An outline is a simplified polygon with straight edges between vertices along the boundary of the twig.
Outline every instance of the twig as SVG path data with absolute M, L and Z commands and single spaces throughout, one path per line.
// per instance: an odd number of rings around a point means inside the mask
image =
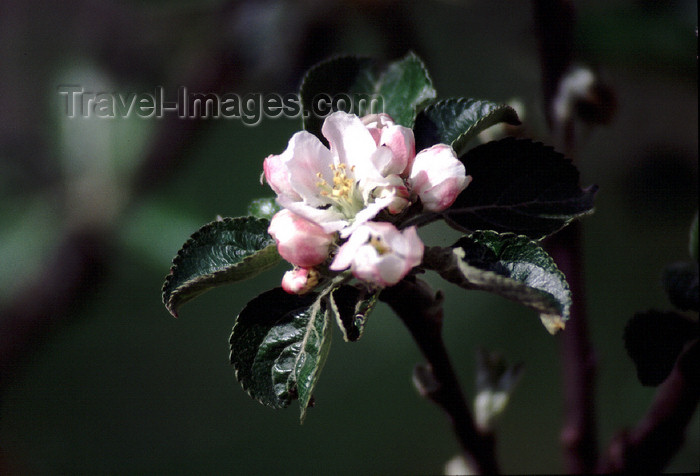
M 619 434 L 610 445 L 607 462 L 600 470 L 604 473 L 608 473 L 651 474 L 661 472 L 683 444 L 686 428 L 693 415 L 700 400 L 700 342 L 696 339 L 680 356 L 668 378 L 660 387 L 650 408 L 645 416 L 633 430 Z
M 598 458 L 595 413 L 595 378 L 596 360 L 589 336 L 586 316 L 584 279 L 582 258 L 583 250 L 580 223 L 574 223 L 548 240 L 547 247 L 561 271 L 565 274 L 571 288 L 573 301 L 567 326 L 560 338 L 560 352 L 562 356 L 565 405 L 565 419 L 560 438 L 564 447 L 566 468 L 569 473 L 590 473 L 596 468 Z M 575 14 L 571 0 L 533 0 L 534 17 L 541 57 L 543 89 L 545 113 L 550 129 L 563 135 L 554 139 L 564 148 L 564 152 L 570 156 L 574 150 L 573 117 L 564 124 L 558 124 L 553 114 L 552 104 L 562 78 L 572 62 L 574 46 L 573 37 Z
M 415 377 L 421 382 L 419 388 L 424 395 L 445 411 L 452 425 L 460 444 L 471 467 L 480 474 L 498 474 L 498 467 L 495 456 L 495 444 L 493 436 L 478 431 L 450 361 L 441 335 L 443 311 L 442 306 L 442 294 L 433 292 L 427 284 L 414 278 L 407 278 L 398 284 L 381 292 L 381 299 L 386 302 L 404 323 L 410 332 L 427 361 L 428 365 L 417 368 Z
M 552 103 L 562 77 L 570 65 L 573 57 L 574 11 L 573 3 L 569 0 L 533 0 L 534 17 L 542 68 L 542 79 L 545 113 L 550 129 L 554 129 L 552 109 Z
M 595 381 L 596 359 L 589 339 L 586 315 L 583 265 L 581 259 L 583 250 L 580 223 L 574 223 L 547 240 L 547 248 L 560 269 L 566 275 L 572 294 L 572 304 L 565 330 L 561 332 L 559 342 L 563 365 L 563 387 L 565 403 L 565 419 L 560 436 L 565 452 L 567 471 L 571 473 L 590 473 L 595 469 L 597 462 L 597 442 L 595 416 Z

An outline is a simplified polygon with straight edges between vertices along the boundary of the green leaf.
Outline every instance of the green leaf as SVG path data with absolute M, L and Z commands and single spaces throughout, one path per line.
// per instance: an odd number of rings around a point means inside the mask
M 657 386 L 667 378 L 685 344 L 690 340 L 698 337 L 698 324 L 675 312 L 662 312 L 651 310 L 646 312 L 637 313 L 627 324 L 624 333 L 625 347 L 630 357 L 635 363 L 639 380 L 645 386 Z
M 311 403 L 313 391 L 330 348 L 330 319 L 324 303 L 317 294 L 300 296 L 288 294 L 280 288 L 275 288 L 260 295 L 249 302 L 239 315 L 230 338 L 231 350 L 230 358 L 237 378 L 246 392 L 261 403 L 276 408 L 286 407 L 297 397 L 301 408 L 301 422 L 305 418 L 306 410 Z
M 304 129 L 314 134 L 326 144 L 326 140 L 321 133 L 323 121 L 332 111 L 341 110 L 361 116 L 372 113 L 384 112 L 392 116 L 397 123 L 408 127 L 412 127 L 419 108 L 437 95 L 422 61 L 414 53 L 409 53 L 406 57 L 389 65 L 383 72 L 372 59 L 347 56 L 332 58 L 320 63 L 309 70 L 304 77 L 300 91 Z M 331 103 L 327 108 L 321 108 L 320 98 Z M 348 101 L 337 102 L 342 94 Z
M 507 105 L 483 100 L 462 98 L 453 98 L 440 101 L 430 105 L 420 112 L 416 118 L 414 131 L 416 140 L 416 150 L 421 150 L 438 143 L 444 143 L 452 146 L 458 156 L 465 153 L 467 144 L 482 131 L 502 121 L 512 125 L 519 125 L 520 121 L 515 110 Z
M 321 133 L 322 125 L 326 115 L 330 114 L 331 110 L 319 110 L 320 100 L 331 100 L 341 94 L 373 94 L 376 86 L 376 78 L 374 70 L 374 62 L 368 58 L 360 58 L 352 56 L 329 58 L 308 70 L 302 82 L 300 93 L 304 129 L 317 136 L 323 143 L 328 143 Z M 345 104 L 343 111 L 360 115 L 366 114 L 365 110 L 352 110 L 351 104 Z
M 248 215 L 259 218 L 271 219 L 281 208 L 276 202 L 275 198 L 259 198 L 252 201 L 248 207 Z
M 700 307 L 699 274 L 698 262 L 681 262 L 672 264 L 666 267 L 663 274 L 662 282 L 670 301 L 677 309 L 698 311 Z
M 332 311 L 341 330 L 345 341 L 352 342 L 359 340 L 363 333 L 369 315 L 378 300 L 379 292 L 369 292 L 364 288 L 359 288 L 348 285 L 342 285 L 331 292 L 330 298 Z
M 538 312 L 543 323 L 549 332 L 553 334 L 564 328 L 571 307 L 571 294 L 565 278 L 552 259 L 538 244 L 523 236 L 485 231 L 463 237 L 451 248 L 431 248 L 425 253 L 424 266 L 437 271 L 447 280 L 467 289 L 488 291 L 517 302 Z
M 579 172 L 569 159 L 549 147 L 526 140 L 508 138 L 476 147 L 460 158 L 473 180 L 444 214 L 449 224 L 462 231 L 491 230 L 499 232 L 511 232 L 528 236 L 534 239 L 540 239 L 557 231 L 574 219 L 592 212 L 597 185 L 582 190 L 579 186 Z
M 192 235 L 175 257 L 169 274 L 166 278 L 162 290 L 163 303 L 171 314 L 177 318 L 178 307 L 213 287 L 250 278 L 273 266 L 280 260 L 274 240 L 267 232 L 269 220 L 252 217 L 238 217 L 219 220 L 205 225 Z
M 412 128 L 419 108 L 427 102 L 436 97 L 436 92 L 423 62 L 413 53 L 409 53 L 402 60 L 392 63 L 378 81 L 376 91 L 384 100 L 384 111 L 391 116 L 397 124 Z

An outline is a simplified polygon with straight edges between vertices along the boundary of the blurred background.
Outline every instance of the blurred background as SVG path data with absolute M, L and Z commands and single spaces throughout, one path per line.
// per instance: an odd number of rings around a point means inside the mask
M 170 101 L 180 85 L 197 92 L 295 93 L 306 68 L 333 53 L 357 53 L 391 61 L 413 49 L 425 60 L 440 97 L 463 96 L 522 103 L 526 135 L 550 143 L 542 111 L 542 80 L 530 2 L 449 0 L 408 2 L 359 0 L 253 1 L 70 1 L 6 0 L 0 3 L 0 441 L 0 474 L 144 473 L 149 474 L 403 474 L 440 473 L 459 448 L 442 413 L 416 393 L 409 378 L 420 355 L 402 324 L 382 305 L 372 314 L 366 334 L 358 343 L 344 343 L 337 332 L 316 393 L 316 404 L 301 427 L 296 406 L 274 411 L 251 400 L 236 381 L 228 361 L 228 337 L 238 311 L 256 294 L 279 284 L 285 265 L 245 283 L 213 290 L 183 308 L 177 321 L 162 306 L 160 288 L 173 256 L 192 232 L 217 216 L 243 216 L 250 200 L 272 194 L 258 183 L 264 157 L 283 151 L 290 136 L 302 127 L 298 118 L 265 119 L 253 128 L 236 119 L 120 118 L 68 118 L 60 86 L 77 85 L 91 92 L 149 93 L 161 85 Z M 601 449 L 621 428 L 633 426 L 648 408 L 655 390 L 639 385 L 621 338 L 626 321 L 638 310 L 671 308 L 658 281 L 666 263 L 688 259 L 688 228 L 698 205 L 697 3 L 693 1 L 598 1 L 576 2 L 575 57 L 596 69 L 616 96 L 617 112 L 608 126 L 580 128 L 575 157 L 584 184 L 600 184 L 595 214 L 584 219 L 586 284 L 591 334 L 599 362 L 597 405 Z M 524 362 L 525 374 L 497 428 L 498 452 L 505 473 L 563 472 L 559 435 L 563 411 L 557 338 L 546 333 L 535 314 L 498 297 L 462 291 L 429 275 L 431 284 L 446 291 L 445 337 L 466 392 L 473 395 L 477 347 L 501 351 L 510 362 Z M 700 460 L 699 422 L 696 412 L 683 447 L 668 470 L 697 471 Z M 439 245 L 444 229 L 428 228 L 423 238 Z

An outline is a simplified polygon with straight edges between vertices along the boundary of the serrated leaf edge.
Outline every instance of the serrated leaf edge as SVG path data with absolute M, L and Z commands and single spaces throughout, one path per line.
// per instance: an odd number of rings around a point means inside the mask
M 233 355 L 232 340 L 235 333 L 235 330 L 238 325 L 238 319 L 236 319 L 229 338 L 229 343 L 231 346 L 229 357 L 229 361 L 234 369 L 234 375 L 237 381 L 240 383 L 241 387 L 250 398 L 264 406 L 274 408 L 287 408 L 293 399 L 285 405 L 277 406 L 271 405 L 254 394 L 251 387 L 244 386 L 240 378 L 239 374 L 241 370 L 241 366 L 237 362 L 233 360 Z M 272 291 L 270 290 L 260 294 L 251 300 L 250 302 L 258 298 L 267 292 Z M 295 309 L 288 312 L 293 312 Z M 275 288 L 278 289 L 282 288 Z M 296 359 L 295 364 L 296 366 Z
M 416 118 L 419 111 L 437 97 L 437 93 L 432 79 L 423 60 L 417 55 L 413 51 L 409 51 L 405 56 L 398 60 L 390 63 L 387 67 L 383 69 L 379 78 L 375 85 L 375 89 L 373 93 L 378 94 L 386 78 L 386 74 L 391 67 L 409 59 L 416 62 L 425 76 L 429 84 L 422 89 L 419 99 L 419 102 L 413 105 L 413 118 L 408 127 L 412 129 L 415 125 Z M 430 93 L 426 95 L 426 91 L 430 91 Z
M 240 262 L 230 267 L 224 269 L 218 270 L 213 273 L 188 281 L 173 289 L 168 297 L 166 289 L 174 278 L 174 272 L 181 263 L 184 258 L 183 252 L 191 246 L 206 229 L 219 222 L 224 222 L 226 223 L 236 221 L 245 222 L 253 220 L 267 220 L 266 218 L 262 218 L 248 216 L 244 217 L 227 217 L 220 220 L 215 220 L 204 225 L 194 232 L 182 246 L 172 261 L 170 269 L 161 288 L 162 302 L 173 317 L 178 318 L 177 307 L 173 302 L 178 291 L 189 285 L 212 278 L 233 270 L 256 258 L 260 254 L 264 252 L 268 252 L 271 247 L 277 246 L 273 243 L 251 255 L 246 257 Z M 268 267 L 264 267 L 248 277 L 253 277 L 275 265 L 273 263 Z M 228 283 L 221 283 L 211 287 L 215 287 Z
M 514 284 L 527 290 L 529 295 L 533 291 L 538 294 L 545 294 L 552 297 L 551 307 L 536 307 L 511 298 L 506 295 L 493 292 L 495 294 L 510 299 L 538 312 L 541 321 L 550 334 L 554 334 L 565 328 L 565 323 L 569 317 L 569 308 L 565 305 L 559 306 L 557 298 L 549 292 L 535 288 L 513 278 L 501 275 L 492 271 L 486 270 L 470 265 L 464 261 L 465 251 L 460 247 L 453 248 L 437 248 L 431 249 L 431 256 L 435 263 L 442 261 L 442 270 L 437 269 L 440 275 L 447 280 L 467 289 L 483 290 L 478 285 L 485 280 L 474 280 L 476 271 L 481 276 L 487 277 L 498 282 Z M 497 236 L 508 238 L 512 237 L 519 241 L 526 241 L 539 247 L 537 242 L 524 235 L 520 235 L 513 233 L 499 233 L 492 231 L 482 231 L 474 233 L 499 235 Z M 551 256 L 545 251 L 547 263 L 553 267 L 553 273 L 562 280 L 566 292 L 570 295 L 570 289 L 565 276 L 559 269 Z M 455 266 L 459 275 L 455 277 Z M 531 301 L 534 303 L 542 301 Z
M 472 102 L 473 105 L 478 102 L 487 103 L 491 103 L 497 107 L 492 112 L 478 120 L 449 144 L 454 150 L 458 157 L 462 155 L 467 151 L 466 144 L 474 138 L 474 137 L 487 128 L 502 122 L 505 122 L 512 125 L 518 125 L 521 123 L 516 110 L 506 103 L 499 103 L 492 101 L 483 99 L 459 97 L 442 99 L 427 106 L 424 111 L 427 115 L 428 110 L 450 103 L 458 104 L 462 102 Z M 489 120 L 497 113 L 509 110 L 515 117 L 518 122 L 514 123 L 505 120 L 497 120 L 484 127 L 483 124 Z M 478 130 L 478 132 L 473 131 Z

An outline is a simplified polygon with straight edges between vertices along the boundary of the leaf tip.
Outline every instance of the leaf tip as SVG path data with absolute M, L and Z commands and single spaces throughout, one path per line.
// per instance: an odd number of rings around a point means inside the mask
M 565 321 L 561 317 L 557 315 L 547 314 L 541 314 L 540 318 L 543 324 L 547 330 L 551 335 L 555 335 L 561 331 L 565 329 Z
M 171 302 L 166 303 L 166 308 L 171 315 L 173 317 L 177 319 L 179 317 L 178 314 L 177 308 L 175 304 Z

